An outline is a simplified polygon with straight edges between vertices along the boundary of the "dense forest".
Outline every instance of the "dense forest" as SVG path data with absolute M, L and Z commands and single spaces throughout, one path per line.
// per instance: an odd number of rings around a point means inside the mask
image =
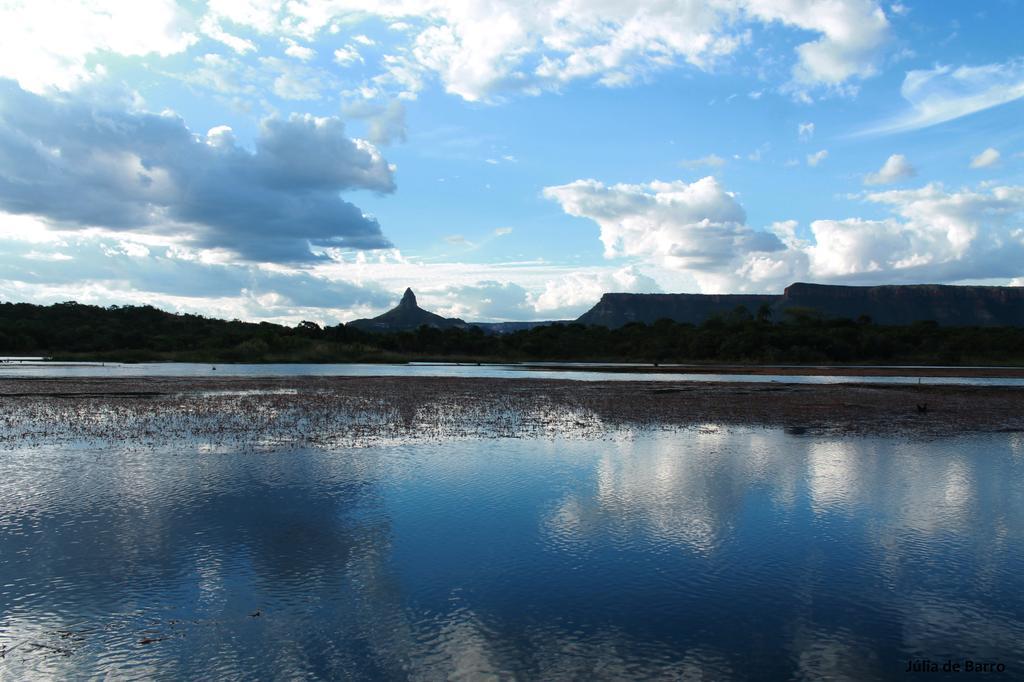
M 767 308 L 752 313 L 742 307 L 696 326 L 663 319 L 651 325 L 632 324 L 616 329 L 576 324 L 556 324 L 503 335 L 489 335 L 474 327 L 441 330 L 423 326 L 418 331 L 378 334 L 340 325 L 323 328 L 309 321 L 290 327 L 275 324 L 217 320 L 195 315 L 166 313 L 150 306 L 98 307 L 71 302 L 52 305 L 0 304 L 0 356 L 38 355 L 69 360 L 267 362 L 397 362 L 412 360 L 482 361 L 626 361 L 649 362 L 1003 364 L 1024 365 L 1024 327 L 943 327 L 927 321 L 907 326 L 881 326 L 867 320 L 825 319 L 808 309 L 788 309 L 784 320 L 773 320 Z

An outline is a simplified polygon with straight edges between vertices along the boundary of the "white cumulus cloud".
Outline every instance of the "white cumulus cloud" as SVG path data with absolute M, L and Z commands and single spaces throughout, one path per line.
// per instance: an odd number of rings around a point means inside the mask
M 546 282 L 543 291 L 530 297 L 530 302 L 536 312 L 549 317 L 562 318 L 575 318 L 594 305 L 600 298 L 603 293 L 611 292 L 628 293 L 657 293 L 661 291 L 658 283 L 635 266 L 628 266 L 613 271 L 580 273 L 573 273 Z
M 806 162 L 808 166 L 815 167 L 817 166 L 828 157 L 829 151 L 823 149 L 811 154 L 806 155 Z
M 1020 276 L 1024 260 L 1024 186 L 995 187 L 987 191 L 973 190 L 948 191 L 935 183 L 918 189 L 886 191 L 867 195 L 868 202 L 889 206 L 895 217 L 882 220 L 851 219 L 814 221 L 810 226 L 816 244 L 806 250 L 811 256 L 811 276 L 823 278 L 858 276 L 861 281 L 949 281 Z
M 197 41 L 193 18 L 172 0 L 152 0 L 144 3 L 131 0 L 92 0 L 85 2 L 68 2 L 61 0 L 9 0 L 0 5 L 0 77 L 16 79 L 23 88 L 38 93 L 54 87 L 66 90 L 97 77 L 96 67 L 90 68 L 88 58 L 102 51 L 124 56 L 169 55 L 182 52 Z
M 634 3 L 610 3 L 600 0 L 531 4 L 513 0 L 471 0 L 455 3 L 438 0 L 370 0 L 358 4 L 345 0 L 209 0 L 205 5 L 161 0 L 142 2 L 126 0 L 10 0 L 0 10 L 0 75 L 16 79 L 23 87 L 38 92 L 49 87 L 68 88 L 95 77 L 97 67 L 89 60 L 102 53 L 169 56 L 186 50 L 203 36 L 222 43 L 241 55 L 257 51 L 252 33 L 286 40 L 286 55 L 307 62 L 315 56 L 309 43 L 326 33 L 373 18 L 403 29 L 383 50 L 377 73 L 364 86 L 389 86 L 391 96 L 415 97 L 425 81 L 435 79 L 449 92 L 469 101 L 496 101 L 508 94 L 558 90 L 571 81 L 587 79 L 612 87 L 633 83 L 657 71 L 685 66 L 709 72 L 752 41 L 754 25 L 780 24 L 799 36 L 790 79 L 800 91 L 817 87 L 840 88 L 874 73 L 889 36 L 889 25 L 877 0 L 639 0 Z M 361 32 L 335 51 L 335 61 L 343 66 L 363 61 L 357 47 L 379 47 L 378 42 Z M 332 84 L 322 81 L 311 86 L 326 92 Z M 294 86 L 281 88 L 284 93 L 295 93 Z
M 229 47 L 237 53 L 242 54 L 256 50 L 256 46 L 252 41 L 240 37 L 225 31 L 220 22 L 211 15 L 208 15 L 201 20 L 200 29 L 204 35 Z
M 654 182 L 646 185 L 606 185 L 590 179 L 545 189 L 545 195 L 559 202 L 566 213 L 595 221 L 607 255 L 692 278 L 703 292 L 777 291 L 789 283 L 802 279 L 850 283 L 913 282 L 952 282 L 969 279 L 1020 277 L 1024 271 L 1024 186 L 1008 186 L 950 191 L 935 183 L 913 190 L 895 190 L 866 194 L 863 200 L 889 209 L 891 216 L 881 219 L 850 218 L 813 220 L 803 237 L 794 221 L 775 222 L 766 232 L 747 227 L 742 206 L 711 177 L 690 184 Z
M 353 46 L 350 45 L 338 48 L 334 51 L 334 62 L 342 66 L 345 66 L 364 61 L 358 50 Z
M 763 21 L 775 21 L 819 34 L 818 39 L 797 46 L 798 62 L 793 71 L 794 79 L 798 84 L 815 85 L 840 85 L 853 78 L 864 78 L 876 74 L 881 51 L 889 37 L 889 24 L 879 4 L 871 0 L 746 0 L 744 4 L 747 12 Z
M 990 146 L 971 159 L 970 168 L 977 169 L 990 167 L 998 163 L 1001 156 L 999 151 Z
M 791 79 L 801 88 L 834 87 L 874 74 L 890 30 L 885 14 L 876 0 L 639 0 L 633 3 L 610 3 L 599 0 L 530 4 L 512 0 L 471 0 L 455 3 L 432 0 L 371 0 L 355 5 L 344 0 L 301 0 L 285 3 L 262 0 L 214 0 L 209 3 L 210 14 L 219 22 L 230 22 L 263 33 L 277 33 L 310 41 L 322 30 L 336 30 L 340 22 L 353 22 L 368 16 L 378 17 L 411 41 L 391 48 L 383 57 L 383 70 L 373 81 L 398 87 L 402 96 L 414 97 L 428 77 L 438 79 L 446 91 L 470 101 L 493 101 L 510 92 L 532 94 L 547 89 L 558 89 L 572 80 L 591 79 L 610 87 L 631 83 L 655 71 L 686 65 L 707 71 L 751 41 L 753 24 L 778 24 L 813 39 L 797 45 Z M 356 59 L 352 51 L 344 47 L 338 61 L 351 64 Z M 356 43 L 369 46 L 377 42 L 361 33 L 351 39 Z
M 516 283 L 487 280 L 474 283 L 449 286 L 439 291 L 423 288 L 422 305 L 433 306 L 434 311 L 447 317 L 458 317 L 469 322 L 478 321 L 502 321 L 532 319 L 535 315 L 535 311 L 529 300 L 529 295 L 526 289 Z
M 315 50 L 307 46 L 298 43 L 290 39 L 286 39 L 286 45 L 285 54 L 302 61 L 308 61 L 314 58 L 316 54 Z
M 916 171 L 905 156 L 901 154 L 891 154 L 881 168 L 877 171 L 866 174 L 864 180 L 864 184 L 871 185 L 890 184 L 916 175 Z
M 746 224 L 745 212 L 733 195 L 725 190 L 715 178 L 709 176 L 692 183 L 655 181 L 644 185 L 621 184 L 608 186 L 595 180 L 580 180 L 564 185 L 545 188 L 543 195 L 558 202 L 567 214 L 591 219 L 599 225 L 601 238 L 607 258 L 624 257 L 639 258 L 670 269 L 688 272 L 704 286 L 715 287 L 723 285 L 722 275 L 728 280 L 748 256 L 782 251 L 786 247 L 775 234 L 751 229 Z

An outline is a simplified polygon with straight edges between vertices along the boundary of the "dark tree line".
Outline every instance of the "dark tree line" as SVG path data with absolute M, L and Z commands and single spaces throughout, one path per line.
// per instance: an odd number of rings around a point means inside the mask
M 880 326 L 866 320 L 825 319 L 809 310 L 788 310 L 784 320 L 772 320 L 769 312 L 740 309 L 697 325 L 660 320 L 651 325 L 637 323 L 614 329 L 576 324 L 550 325 L 504 335 L 489 335 L 475 327 L 442 330 L 426 327 L 411 332 L 369 333 L 341 325 L 323 328 L 309 321 L 290 327 L 275 324 L 217 320 L 196 315 L 168 313 L 149 306 L 99 307 L 70 302 L 47 306 L 8 303 L 0 305 L 0 355 L 40 355 L 67 359 L 298 362 L 396 361 L 422 359 L 457 360 L 503 360 L 685 362 L 825 363 L 1024 364 L 1024 327 L 941 327 L 929 321 L 905 326 Z

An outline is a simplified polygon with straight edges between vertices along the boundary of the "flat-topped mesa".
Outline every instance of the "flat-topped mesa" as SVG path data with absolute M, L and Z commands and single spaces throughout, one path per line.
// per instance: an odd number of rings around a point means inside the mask
M 844 286 L 803 283 L 793 283 L 780 295 L 644 294 L 608 293 L 589 311 L 580 317 L 576 322 L 616 328 L 632 322 L 652 323 L 662 318 L 684 323 L 699 324 L 711 317 L 727 315 L 741 305 L 751 314 L 770 313 L 774 320 L 785 319 L 787 309 L 817 310 L 825 318 L 859 319 L 863 316 L 881 325 L 903 325 L 921 321 L 932 321 L 949 326 L 1024 326 L 1024 287 L 929 285 Z
M 775 295 L 725 294 L 649 294 L 605 293 L 597 304 L 576 321 L 582 324 L 603 326 L 614 328 L 633 322 L 652 324 L 659 319 L 669 319 L 679 322 L 698 324 L 712 316 L 729 314 L 742 305 L 752 314 L 756 314 L 762 305 L 774 305 L 780 296 Z
M 929 320 L 945 326 L 1024 326 L 1024 287 L 943 285 L 929 284 L 860 286 L 847 286 L 804 283 L 795 283 L 787 287 L 778 305 L 780 309 L 794 307 L 815 309 L 830 317 L 856 319 L 861 316 L 866 316 L 876 323 L 886 325 L 900 325 Z

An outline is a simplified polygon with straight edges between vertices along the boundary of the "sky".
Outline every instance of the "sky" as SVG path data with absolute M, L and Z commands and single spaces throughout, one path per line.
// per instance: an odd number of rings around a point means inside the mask
M 232 319 L 333 324 L 384 312 L 412 286 L 422 307 L 471 321 L 571 319 L 588 310 L 604 292 L 776 293 L 797 280 L 837 284 L 956 283 L 1024 286 L 1024 6 L 1020 0 L 876 2 L 872 0 L 558 0 L 554 2 L 362 0 L 0 0 L 0 301 L 142 305 Z

